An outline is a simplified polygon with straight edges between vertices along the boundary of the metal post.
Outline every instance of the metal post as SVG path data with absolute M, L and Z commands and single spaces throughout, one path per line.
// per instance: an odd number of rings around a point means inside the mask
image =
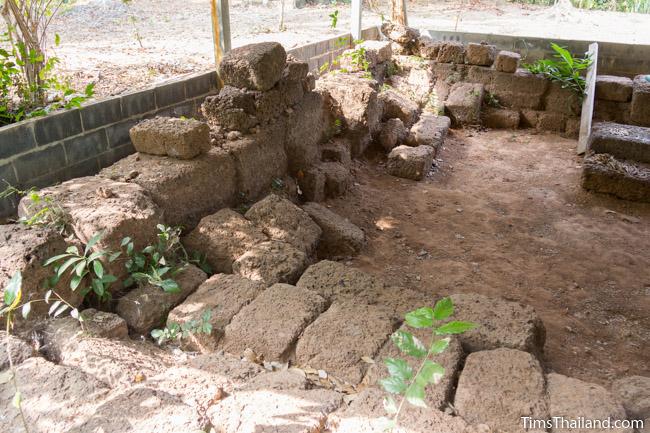
M 362 18 L 362 0 L 352 0 L 351 11 L 351 34 L 353 40 L 361 40 Z
M 593 62 L 588 70 L 585 78 L 586 84 L 586 95 L 583 100 L 581 115 L 581 119 L 580 128 L 577 151 L 578 154 L 584 154 L 588 149 L 591 132 L 595 94 L 595 88 L 597 71 L 598 53 L 598 44 L 592 42 L 587 53 Z
M 215 63 L 218 66 L 222 59 L 223 55 L 231 49 L 229 10 L 228 0 L 210 0 L 211 10 L 211 18 L 212 22 Z

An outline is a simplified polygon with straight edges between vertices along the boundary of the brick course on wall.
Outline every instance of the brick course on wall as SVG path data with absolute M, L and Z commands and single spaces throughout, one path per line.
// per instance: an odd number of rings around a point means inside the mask
M 91 175 L 134 152 L 129 135 L 129 129 L 142 119 L 155 116 L 194 117 L 199 115 L 200 106 L 206 96 L 217 92 L 217 75 L 213 70 L 194 74 L 165 82 L 149 88 L 85 104 L 81 108 L 57 112 L 46 116 L 28 120 L 0 128 L 0 180 L 23 189 L 44 187 L 77 177 Z M 292 49 L 287 52 L 300 60 L 308 62 L 311 70 L 316 70 L 325 60 L 330 61 L 340 52 L 348 48 L 353 39 L 348 32 L 336 37 Z M 0 199 L 0 217 L 10 217 L 15 213 L 17 198 Z M 378 27 L 372 27 L 362 30 L 363 39 L 377 39 L 379 35 Z

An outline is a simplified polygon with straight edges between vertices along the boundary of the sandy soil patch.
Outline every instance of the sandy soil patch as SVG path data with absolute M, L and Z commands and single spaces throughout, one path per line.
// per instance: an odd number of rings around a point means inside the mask
M 331 208 L 365 229 L 369 239 L 367 248 L 351 264 L 381 277 L 395 286 L 412 288 L 432 294 L 432 304 L 437 297 L 453 292 L 475 292 L 530 304 L 538 311 L 547 328 L 546 359 L 548 366 L 558 372 L 590 381 L 603 382 L 622 375 L 648 375 L 650 371 L 650 315 L 650 206 L 587 193 L 580 188 L 581 159 L 575 155 L 576 142 L 553 135 L 532 135 L 527 131 L 454 131 L 439 156 L 441 169 L 421 183 L 395 178 L 386 174 L 380 158 L 357 163 L 355 188 L 347 196 L 327 202 Z

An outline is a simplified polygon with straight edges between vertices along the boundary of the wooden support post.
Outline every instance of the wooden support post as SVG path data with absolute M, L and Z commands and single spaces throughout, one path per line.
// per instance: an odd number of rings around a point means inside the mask
M 391 22 L 407 26 L 408 24 L 406 5 L 406 0 L 391 0 Z
M 362 19 L 362 6 L 363 0 L 352 0 L 351 11 L 351 33 L 353 41 L 361 39 Z
M 217 67 L 221 61 L 223 55 L 231 49 L 230 27 L 229 10 L 228 0 L 210 0 L 214 50 L 215 58 L 215 63 Z
M 586 95 L 583 101 L 581 113 L 581 119 L 577 153 L 582 154 L 588 150 L 589 141 L 591 133 L 595 94 L 595 89 L 597 72 L 598 52 L 598 43 L 592 43 L 589 48 L 587 53 L 593 62 L 587 72 L 585 80 L 586 80 Z

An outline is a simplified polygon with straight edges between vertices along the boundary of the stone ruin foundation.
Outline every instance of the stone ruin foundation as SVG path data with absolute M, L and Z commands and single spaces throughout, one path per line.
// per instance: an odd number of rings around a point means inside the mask
M 287 56 L 280 44 L 268 42 L 236 48 L 223 59 L 219 72 L 225 86 L 202 104 L 203 120 L 162 118 L 145 119 L 129 131 L 137 152 L 94 176 L 75 179 L 41 191 L 59 205 L 72 236 L 65 239 L 59 232 L 16 224 L 0 225 L 0 278 L 3 287 L 16 269 L 22 271 L 24 297 L 43 297 L 44 259 L 63 252 L 70 245 L 84 245 L 99 230 L 105 235 L 93 249 L 119 250 L 122 238 L 130 235 L 138 249 L 155 242 L 157 224 L 183 225 L 182 245 L 205 256 L 214 275 L 188 264 L 176 277 L 181 290 L 170 294 L 146 283 L 129 291 L 114 285 L 115 304 L 107 311 L 85 308 L 83 329 L 74 318 L 47 319 L 47 308 L 34 308 L 30 320 L 18 322 L 16 333 L 0 342 L 0 374 L 6 378 L 9 349 L 22 387 L 24 416 L 34 432 L 213 432 L 354 433 L 383 431 L 384 410 L 378 380 L 388 374 L 382 360 L 398 353 L 388 337 L 403 326 L 404 313 L 433 303 L 430 298 L 414 290 L 388 286 L 374 276 L 335 260 L 356 255 L 365 247 L 365 232 L 319 202 L 345 194 L 354 178 L 352 161 L 371 147 L 386 154 L 386 170 L 390 175 L 418 181 L 430 173 L 451 127 L 529 128 L 577 137 L 581 104 L 570 91 L 518 68 L 520 56 L 488 45 L 432 41 L 410 28 L 387 24 L 381 29 L 388 40 L 363 42 L 368 71 L 343 56 L 340 69 L 316 79 L 305 64 Z M 576 417 L 650 420 L 650 377 L 619 378 L 611 389 L 554 373 L 543 366 L 545 327 L 535 310 L 522 304 L 475 294 L 454 294 L 455 319 L 476 322 L 478 328 L 453 338 L 448 350 L 437 361 L 447 370 L 442 382 L 427 392 L 428 408 L 409 408 L 399 424 L 409 432 L 525 432 L 521 418 Z M 649 117 L 645 82 L 600 76 L 598 88 L 597 123 L 584 170 L 584 187 L 628 199 L 649 201 Z M 147 339 L 152 328 L 198 320 L 205 309 L 212 309 L 210 334 L 189 335 L 177 348 L 160 348 Z M 12 405 L 13 385 L 0 380 L 0 414 L 6 432 L 22 431 L 18 410 Z M 62 280 L 56 290 L 76 307 L 83 301 Z M 22 199 L 19 214 L 26 217 L 36 211 L 28 197 Z M 110 266 L 113 275 L 125 277 L 124 267 Z

